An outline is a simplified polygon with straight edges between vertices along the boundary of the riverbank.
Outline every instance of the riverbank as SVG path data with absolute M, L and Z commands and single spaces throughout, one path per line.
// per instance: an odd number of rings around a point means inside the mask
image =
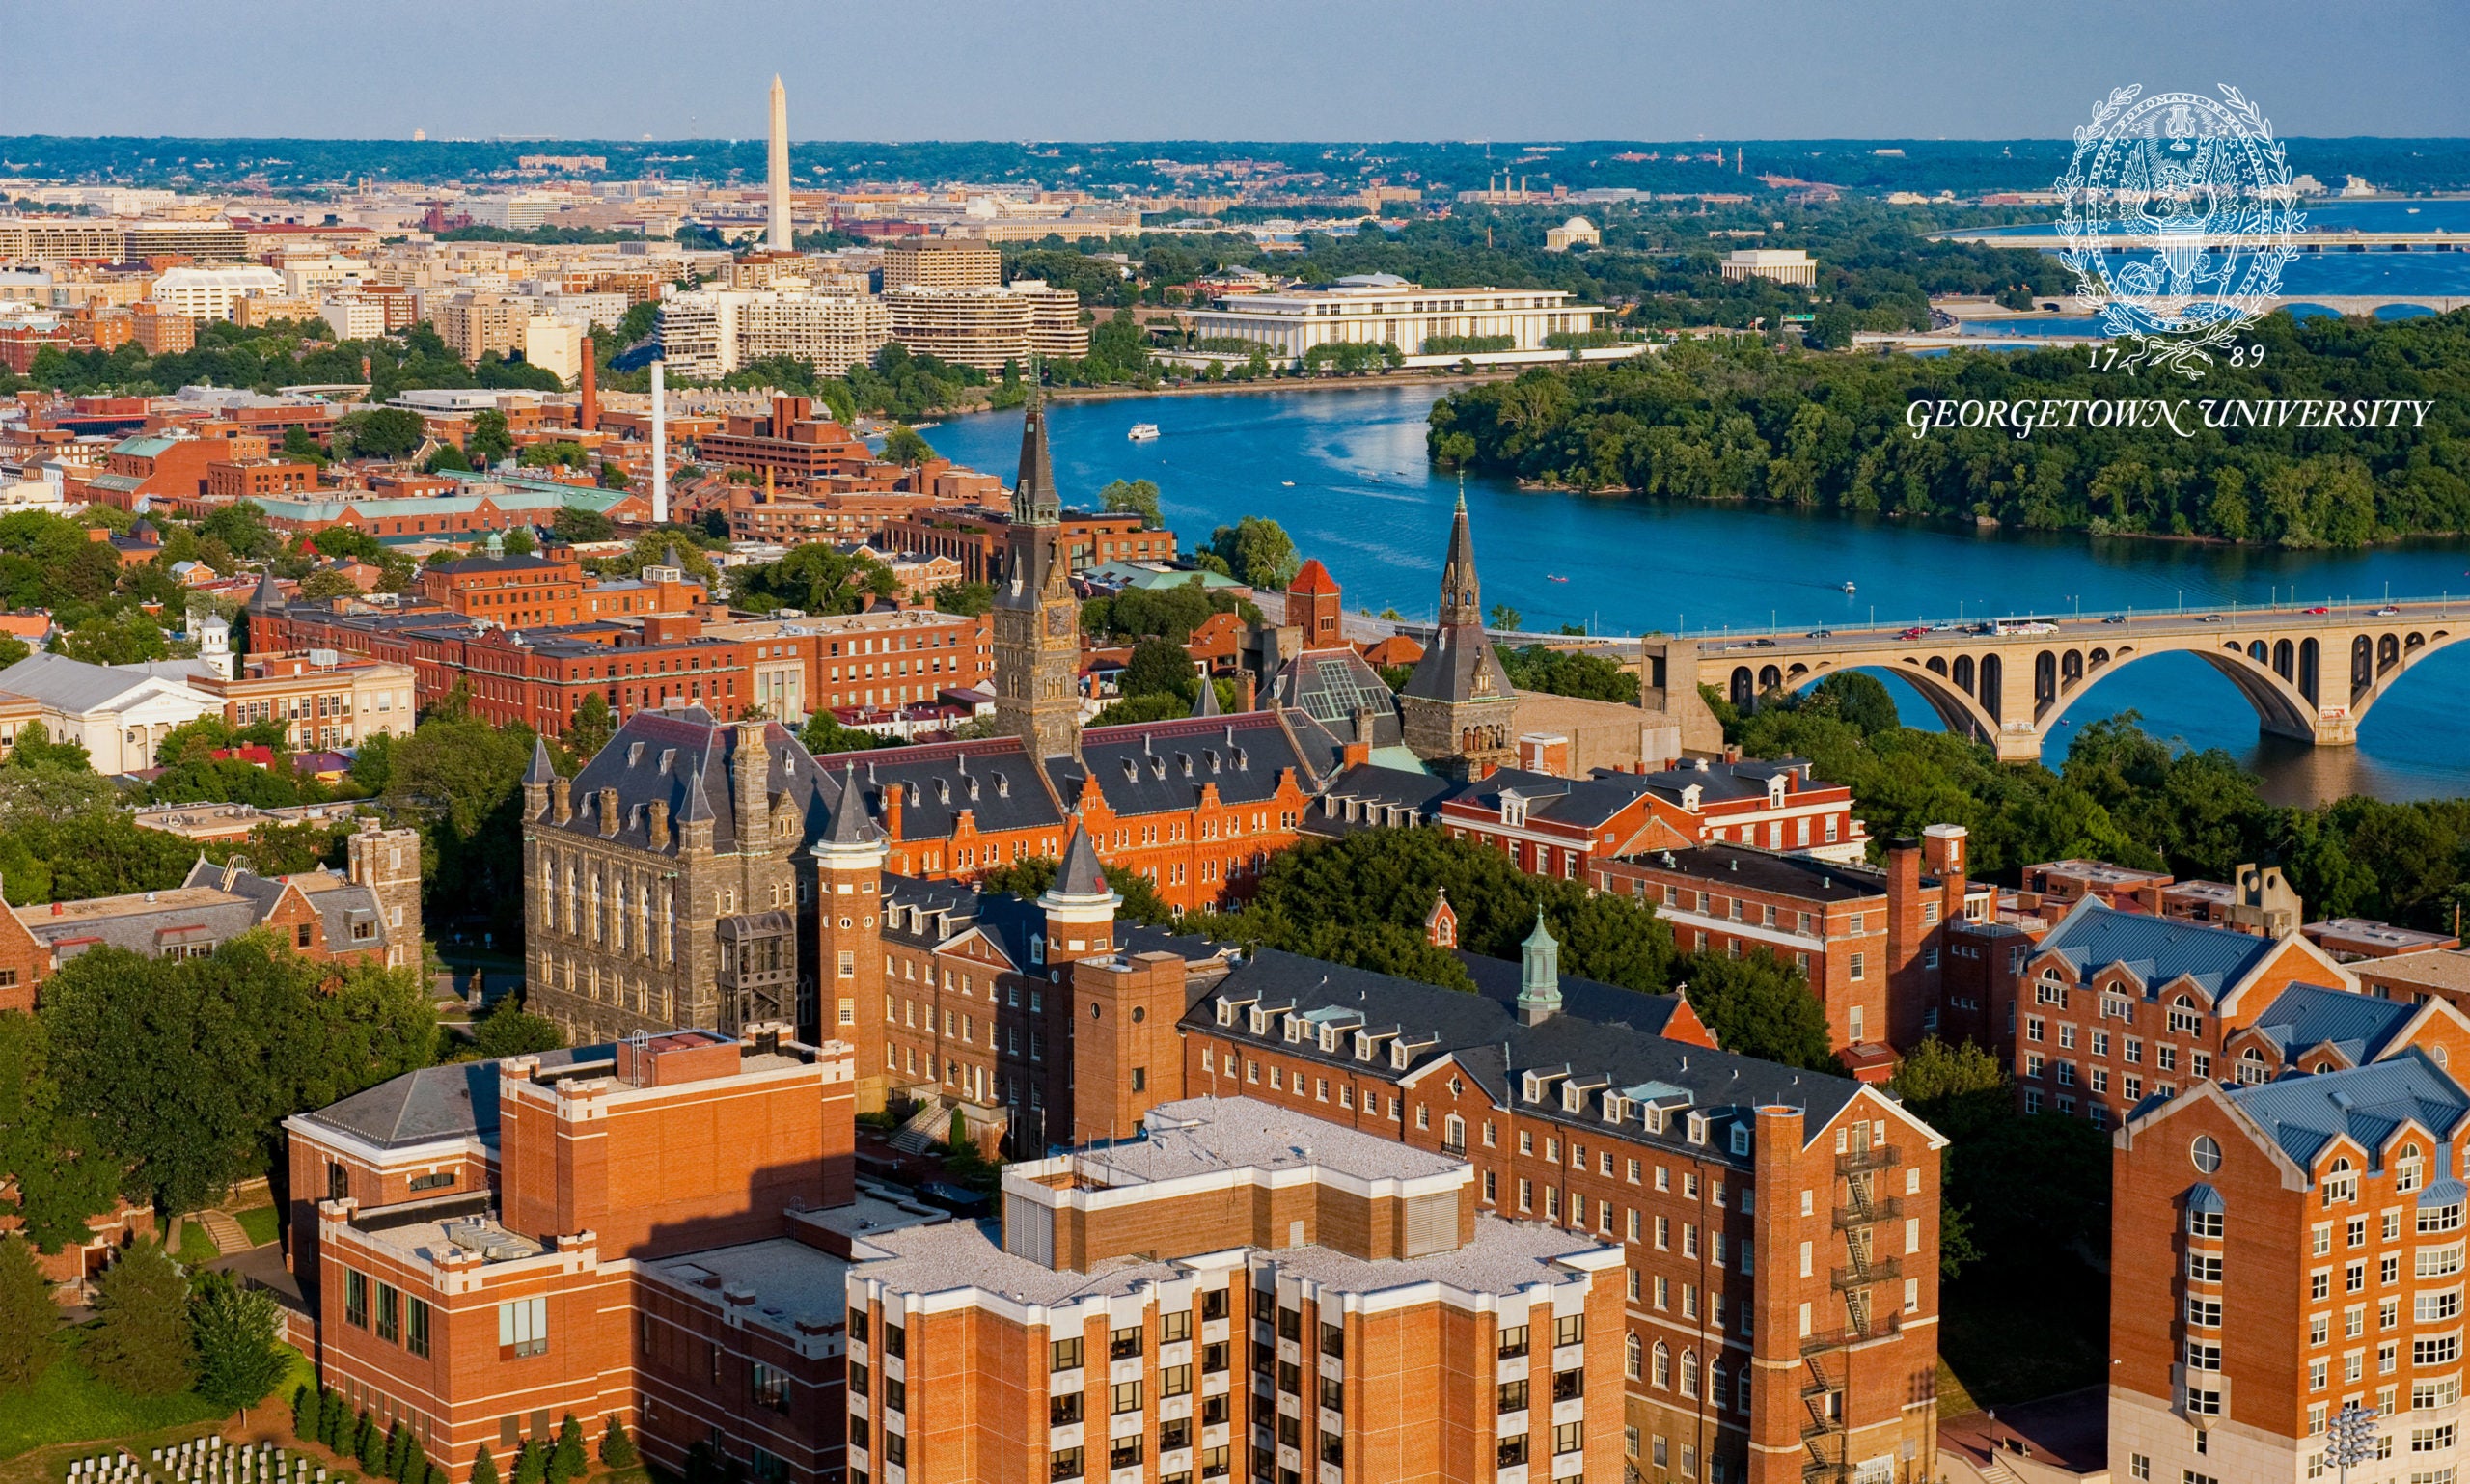
M 1418 371 L 1323 377 L 1264 378 L 1240 382 L 1198 383 L 1144 389 L 1133 387 L 1051 387 L 1046 394 L 1049 402 L 1097 402 L 1142 398 L 1279 392 L 1394 390 L 1401 388 L 1445 388 L 1509 380 L 1529 368 L 1524 366 L 1468 373 L 1453 371 L 1440 374 Z

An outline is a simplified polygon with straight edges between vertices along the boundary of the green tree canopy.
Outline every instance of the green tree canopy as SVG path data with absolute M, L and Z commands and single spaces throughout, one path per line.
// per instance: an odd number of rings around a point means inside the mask
M 242 1287 L 226 1272 L 206 1272 L 196 1276 L 189 1314 L 196 1352 L 196 1387 L 201 1397 L 224 1411 L 238 1412 L 254 1406 L 272 1393 L 290 1368 L 280 1339 L 281 1315 L 270 1295 Z
M 32 1388 L 60 1353 L 55 1337 L 62 1317 L 31 1244 L 17 1236 L 0 1237 L 0 1397 Z
M 1160 502 L 1161 493 L 1157 483 L 1145 479 L 1126 481 L 1118 479 L 1104 486 L 1100 492 L 1101 508 L 1109 512 L 1134 513 L 1140 516 L 1144 528 L 1153 530 L 1162 529 L 1164 524 Z
M 166 1396 L 189 1388 L 194 1374 L 187 1278 L 158 1243 L 140 1242 L 124 1250 L 100 1278 L 95 1303 L 97 1322 L 81 1354 L 86 1366 L 99 1379 L 136 1397 Z
M 1208 548 L 1227 563 L 1233 575 L 1248 585 L 1265 591 L 1282 591 L 1300 568 L 1301 562 L 1291 538 L 1276 521 L 1264 517 L 1246 515 L 1235 525 L 1215 528 Z

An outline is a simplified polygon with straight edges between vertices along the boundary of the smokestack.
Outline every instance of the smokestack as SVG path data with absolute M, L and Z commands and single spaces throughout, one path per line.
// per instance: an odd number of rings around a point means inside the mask
M 769 221 L 767 246 L 772 252 L 786 253 L 793 251 L 789 197 L 789 161 L 784 87 L 777 73 L 770 92 L 768 176 Z
M 666 446 L 665 378 L 663 360 L 656 359 L 651 362 L 652 383 L 652 515 L 655 526 L 668 521 L 668 459 Z
M 581 340 L 581 365 L 579 386 L 578 429 L 590 433 L 597 430 L 598 409 L 596 391 L 596 363 L 594 342 L 590 336 Z

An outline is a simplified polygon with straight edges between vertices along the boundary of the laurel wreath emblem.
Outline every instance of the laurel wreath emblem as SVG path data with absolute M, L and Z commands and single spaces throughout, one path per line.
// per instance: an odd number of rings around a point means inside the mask
M 2056 182 L 2062 207 L 2057 226 L 2068 246 L 2057 255 L 2075 277 L 2075 305 L 2098 317 L 2110 338 L 2134 340 L 2136 349 L 2121 362 L 2129 371 L 2148 364 L 2195 379 L 2213 364 L 2213 352 L 2231 344 L 2280 292 L 2282 270 L 2297 252 L 2292 240 L 2304 222 L 2293 206 L 2286 151 L 2256 105 L 2239 90 L 2224 83 L 2216 99 L 2187 95 L 2156 95 L 2146 107 L 2182 98 L 2207 105 L 2226 119 L 2252 156 L 2254 177 L 2233 233 L 2216 241 L 2224 248 L 2223 292 L 2196 295 L 2175 312 L 2161 307 L 2157 296 L 2122 282 L 2108 256 L 2116 227 L 2093 199 L 2096 186 L 2088 168 L 2113 140 L 2109 131 L 2143 96 L 2142 85 L 2121 86 L 2096 104 L 2090 122 L 2074 130 L 2075 151 L 2067 173 Z

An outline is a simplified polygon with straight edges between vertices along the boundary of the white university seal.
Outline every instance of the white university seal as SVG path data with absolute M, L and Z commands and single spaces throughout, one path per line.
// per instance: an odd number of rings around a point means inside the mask
M 2118 89 L 2095 109 L 2091 124 L 2077 129 L 2071 169 L 2056 184 L 2064 208 L 2058 225 L 2069 245 L 2060 256 L 2075 274 L 2078 303 L 2100 316 L 2105 334 L 2137 343 L 2127 368 L 2149 362 L 2195 378 L 2279 293 L 2281 269 L 2295 253 L 2291 241 L 2300 226 L 2284 150 L 2265 120 L 2237 89 L 2222 84 L 2219 96 L 2174 92 L 2142 96 L 2139 85 Z

